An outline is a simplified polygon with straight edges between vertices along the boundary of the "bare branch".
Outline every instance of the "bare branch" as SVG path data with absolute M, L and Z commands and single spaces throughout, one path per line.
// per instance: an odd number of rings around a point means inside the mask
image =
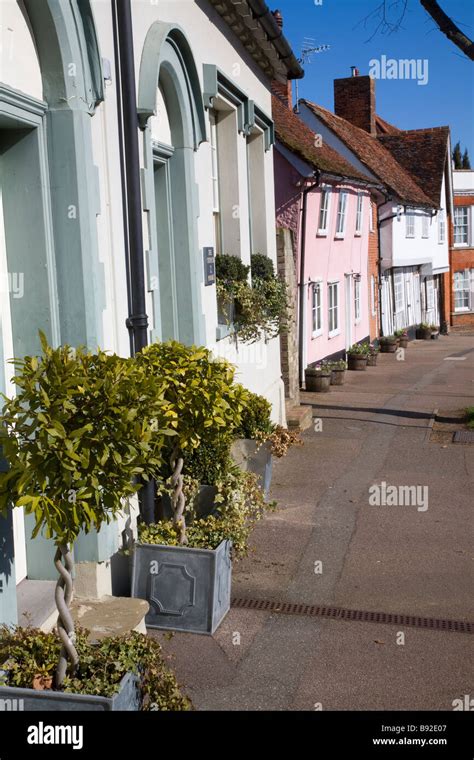
M 441 32 L 463 52 L 469 59 L 474 60 L 474 44 L 459 28 L 454 22 L 441 8 L 436 0 L 419 0 L 422 6 L 435 22 L 438 26 Z

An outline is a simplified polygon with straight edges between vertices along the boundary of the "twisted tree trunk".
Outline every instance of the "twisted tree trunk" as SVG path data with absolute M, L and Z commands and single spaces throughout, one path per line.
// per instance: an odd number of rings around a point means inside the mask
M 171 483 L 173 490 L 171 498 L 173 513 L 173 524 L 179 529 L 180 535 L 180 545 L 187 545 L 186 526 L 184 514 L 185 504 L 185 498 L 183 492 L 183 478 L 182 474 L 183 464 L 183 458 L 178 456 L 179 452 L 178 447 L 174 447 L 170 462 L 173 473 L 171 477 Z
M 72 617 L 69 608 L 73 595 L 73 585 L 72 578 L 73 560 L 68 546 L 64 544 L 59 544 L 55 556 L 54 562 L 59 575 L 55 591 L 55 600 L 59 614 L 57 624 L 58 634 L 62 643 L 56 674 L 55 684 L 57 689 L 62 684 L 70 662 L 72 673 L 76 670 L 79 660 L 78 654 L 74 645 L 75 631 Z

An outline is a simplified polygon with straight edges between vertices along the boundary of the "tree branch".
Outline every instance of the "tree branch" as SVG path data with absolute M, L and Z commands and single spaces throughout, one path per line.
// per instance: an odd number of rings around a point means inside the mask
M 448 15 L 443 11 L 436 0 L 419 0 L 422 6 L 435 22 L 438 26 L 441 32 L 463 52 L 469 59 L 474 60 L 474 43 L 465 35 L 461 31 Z

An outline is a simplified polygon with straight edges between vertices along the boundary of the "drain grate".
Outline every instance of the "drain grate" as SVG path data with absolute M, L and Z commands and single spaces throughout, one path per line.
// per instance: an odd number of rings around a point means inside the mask
M 289 615 L 300 615 L 361 622 L 369 622 L 421 628 L 440 631 L 466 633 L 474 633 L 474 623 L 469 621 L 430 618 L 401 614 L 358 610 L 336 607 L 312 605 L 256 599 L 242 598 L 233 598 L 231 604 L 233 608 L 264 611 Z
M 460 444 L 474 444 L 474 430 L 463 430 L 461 431 L 455 431 L 453 438 L 453 443 Z

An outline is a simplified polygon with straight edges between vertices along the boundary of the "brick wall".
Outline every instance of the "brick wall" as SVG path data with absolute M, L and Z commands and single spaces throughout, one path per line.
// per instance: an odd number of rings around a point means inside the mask
M 449 279 L 446 290 L 449 290 L 450 298 L 448 315 L 450 313 L 450 323 L 452 331 L 470 331 L 474 330 L 474 312 L 454 312 L 454 272 L 466 269 L 474 269 L 474 248 L 460 248 L 454 247 L 454 229 L 451 223 L 450 228 L 450 268 Z M 454 206 L 469 206 L 474 205 L 474 195 L 454 195 Z
M 368 306 L 369 316 L 369 332 L 371 341 L 379 336 L 379 300 L 378 277 L 378 260 L 379 254 L 377 228 L 377 216 L 376 202 L 371 202 L 372 225 L 373 231 L 369 233 L 368 260 L 368 296 L 369 302 Z M 375 286 L 375 316 L 372 312 L 371 277 L 374 276 Z
M 288 330 L 280 336 L 282 378 L 285 386 L 285 397 L 295 404 L 299 404 L 298 340 L 297 321 L 297 283 L 296 258 L 294 253 L 295 239 L 291 230 L 287 228 L 277 227 L 277 266 L 279 275 L 283 277 L 287 283 L 290 303 L 290 310 L 288 326 Z

